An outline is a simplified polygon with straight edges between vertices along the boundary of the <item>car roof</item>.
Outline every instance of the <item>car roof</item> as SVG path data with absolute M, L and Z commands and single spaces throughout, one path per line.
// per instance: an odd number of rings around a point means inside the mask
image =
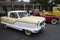
M 13 11 L 8 11 L 11 12 L 28 12 L 25 10 L 15 10 Z

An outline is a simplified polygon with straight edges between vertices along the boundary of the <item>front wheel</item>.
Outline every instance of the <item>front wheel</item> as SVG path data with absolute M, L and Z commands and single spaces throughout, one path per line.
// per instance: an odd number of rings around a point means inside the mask
M 2 24 L 3 28 L 7 29 L 6 28 L 8 27 L 4 24 Z
M 58 20 L 56 19 L 51 19 L 51 23 L 53 24 L 57 24 L 58 22 Z
M 25 34 L 29 36 L 33 33 L 32 32 L 27 30 L 25 30 Z

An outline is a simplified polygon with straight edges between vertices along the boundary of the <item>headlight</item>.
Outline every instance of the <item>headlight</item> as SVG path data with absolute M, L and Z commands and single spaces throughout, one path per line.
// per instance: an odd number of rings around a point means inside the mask
M 40 23 L 40 26 L 43 26 L 45 22 L 46 21 L 44 21 Z
M 43 27 L 45 25 L 45 21 L 40 22 L 42 23 L 38 22 L 37 27 Z

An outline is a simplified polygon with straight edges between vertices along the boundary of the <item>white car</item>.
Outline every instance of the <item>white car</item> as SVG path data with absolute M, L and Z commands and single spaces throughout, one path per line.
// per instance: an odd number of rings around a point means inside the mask
M 45 28 L 45 23 L 46 25 L 45 20 L 45 18 L 43 17 L 30 16 L 28 12 L 27 14 L 27 11 L 23 11 L 19 10 L 21 11 L 9 11 L 7 16 L 1 17 L 1 22 L 4 26 L 6 29 L 8 27 L 16 29 L 22 31 L 24 30 L 26 35 L 31 35 L 32 33 L 36 33 Z

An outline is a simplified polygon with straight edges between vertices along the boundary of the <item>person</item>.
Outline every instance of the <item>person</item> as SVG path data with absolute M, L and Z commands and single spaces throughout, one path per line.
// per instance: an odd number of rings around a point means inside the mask
M 38 9 L 36 9 L 34 15 L 35 16 L 45 16 L 43 12 L 42 8 Z
M 33 9 L 32 7 L 30 11 L 29 9 L 30 14 L 33 15 L 35 11 L 34 7 Z
M 34 15 L 38 16 L 39 14 L 39 10 L 37 6 L 35 10 L 35 11 L 33 15 Z
M 35 11 L 34 7 L 32 10 L 32 13 L 36 12 Z
M 39 16 L 45 16 L 44 12 L 41 10 L 40 9 Z

